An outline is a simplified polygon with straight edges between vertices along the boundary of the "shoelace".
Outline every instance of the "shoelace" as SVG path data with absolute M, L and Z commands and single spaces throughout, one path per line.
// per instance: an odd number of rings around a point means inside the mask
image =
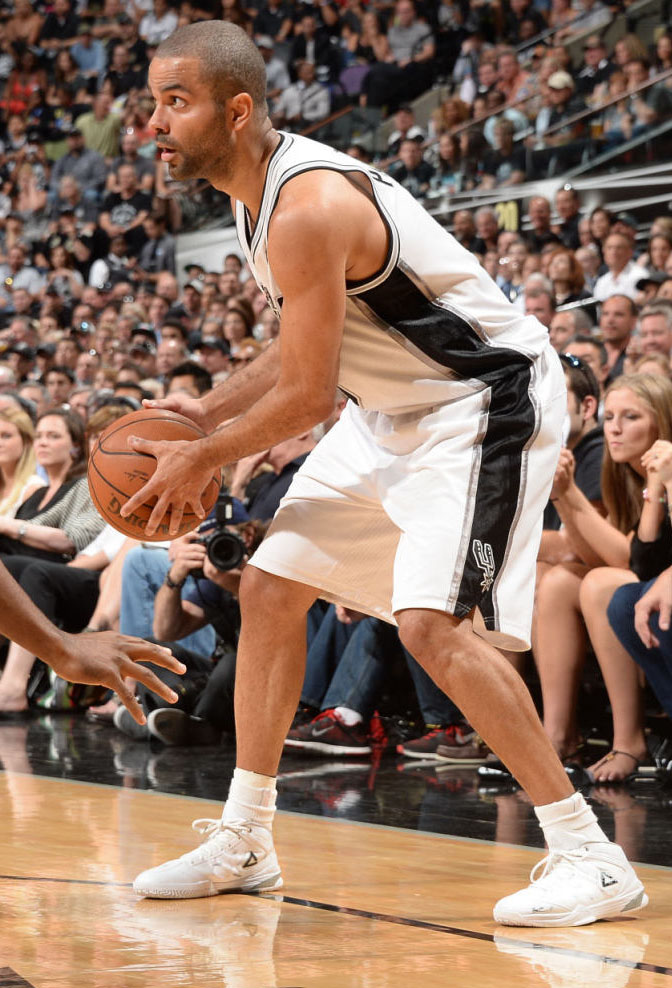
M 192 829 L 205 836 L 208 840 L 222 832 L 227 831 L 239 837 L 246 833 L 251 833 L 251 828 L 243 823 L 228 823 L 221 819 L 204 818 L 200 818 L 192 821 Z
M 530 880 L 532 884 L 539 883 L 545 878 L 558 866 L 564 864 L 571 868 L 577 867 L 583 860 L 586 854 L 586 849 L 582 847 L 575 850 L 562 850 L 551 852 L 544 858 L 535 865 L 530 874 Z M 539 870 L 543 868 L 542 874 L 538 875 Z

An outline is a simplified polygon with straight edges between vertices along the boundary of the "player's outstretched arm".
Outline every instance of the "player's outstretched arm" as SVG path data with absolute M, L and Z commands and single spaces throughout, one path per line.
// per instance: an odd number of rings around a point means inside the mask
M 131 677 L 141 682 L 169 702 L 177 701 L 177 695 L 157 678 L 155 673 L 138 662 L 151 662 L 182 675 L 186 667 L 176 659 L 168 649 L 142 640 L 120 635 L 114 632 L 100 632 L 77 635 L 67 634 L 54 626 L 33 603 L 0 562 L 0 594 L 4 604 L 0 620 L 0 633 L 22 646 L 52 667 L 61 676 L 69 681 L 93 685 L 102 685 L 115 690 L 138 722 L 144 724 L 144 713 L 123 680 L 124 677 Z

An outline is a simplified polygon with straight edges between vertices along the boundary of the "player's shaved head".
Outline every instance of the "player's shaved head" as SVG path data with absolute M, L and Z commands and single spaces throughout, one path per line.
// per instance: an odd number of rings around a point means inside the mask
M 156 59 L 192 58 L 198 61 L 202 67 L 202 77 L 211 87 L 217 103 L 223 104 L 230 98 L 241 92 L 249 93 L 257 110 L 267 113 L 265 64 L 256 45 L 240 27 L 226 21 L 207 21 L 187 25 L 178 29 L 158 47 L 155 55 Z

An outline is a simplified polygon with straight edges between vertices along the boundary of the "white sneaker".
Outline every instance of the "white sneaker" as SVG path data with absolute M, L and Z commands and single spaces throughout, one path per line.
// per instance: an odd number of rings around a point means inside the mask
M 648 898 L 643 887 L 620 847 L 613 842 L 589 843 L 574 850 L 552 852 L 535 866 L 530 876 L 532 883 L 526 888 L 502 899 L 494 906 L 494 920 L 502 925 L 542 927 L 580 926 L 606 918 L 633 912 L 648 905 Z M 543 865 L 541 876 L 535 876 Z
M 135 879 L 133 887 L 137 894 L 152 898 L 191 898 L 211 896 L 224 892 L 256 889 L 269 891 L 279 888 L 283 884 L 271 834 L 267 829 L 241 821 L 226 822 L 222 820 L 198 819 L 192 823 L 192 829 L 208 836 L 202 845 L 178 858 L 143 872 Z

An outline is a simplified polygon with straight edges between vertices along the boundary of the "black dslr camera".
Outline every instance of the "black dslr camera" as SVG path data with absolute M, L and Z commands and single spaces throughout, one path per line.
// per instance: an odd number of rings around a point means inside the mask
M 220 491 L 215 507 L 215 524 L 196 541 L 205 546 L 208 559 L 217 570 L 224 572 L 237 568 L 241 563 L 247 552 L 247 547 L 239 535 L 226 528 L 233 523 L 233 500 L 231 496 Z M 192 571 L 193 578 L 203 578 L 202 570 Z

